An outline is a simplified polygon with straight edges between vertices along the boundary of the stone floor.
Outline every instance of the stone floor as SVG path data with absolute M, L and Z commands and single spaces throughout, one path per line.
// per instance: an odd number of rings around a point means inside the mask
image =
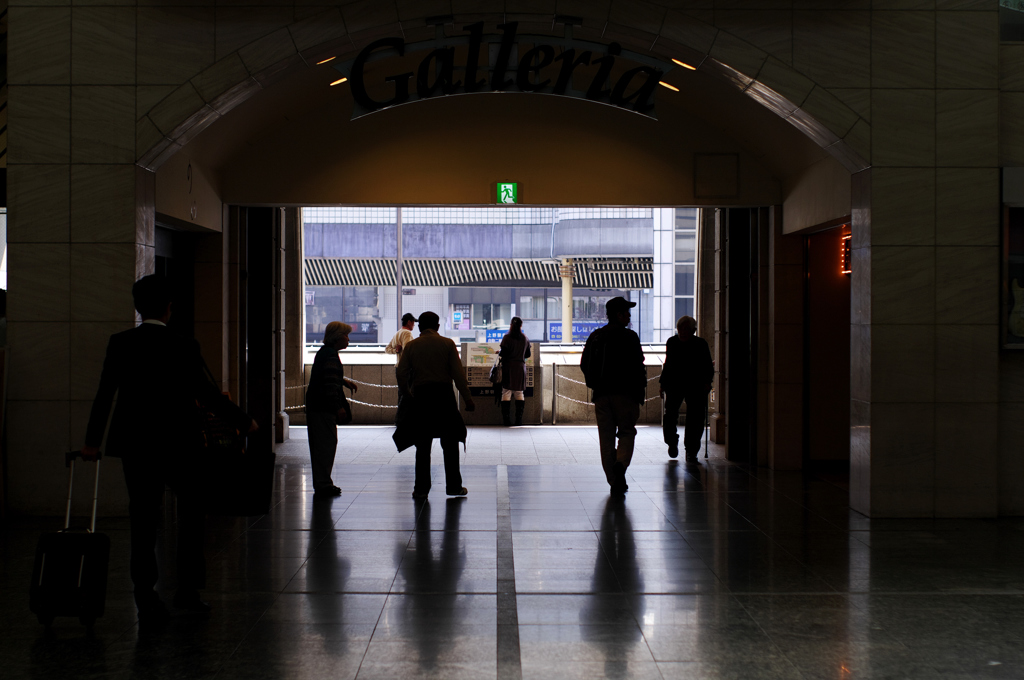
M 312 497 L 303 431 L 280 448 L 274 508 L 263 518 L 212 520 L 208 537 L 209 582 L 206 597 L 215 607 L 209 618 L 178 614 L 162 632 L 138 631 L 127 576 L 127 522 L 122 519 L 100 520 L 113 542 L 107 612 L 90 634 L 73 619 L 59 619 L 48 632 L 28 613 L 27 590 L 37 534 L 58 524 L 58 519 L 9 520 L 0 530 L 0 678 L 19 678 L 593 678 L 1023 678 L 1024 664 L 1024 520 L 870 520 L 848 509 L 843 481 L 728 464 L 715 446 L 696 468 L 666 459 L 658 428 L 641 428 L 626 500 L 611 500 L 599 465 L 593 427 L 473 428 L 462 468 L 469 497 L 445 499 L 439 463 L 429 502 L 412 501 L 412 453 L 395 454 L 388 427 L 344 427 L 334 476 L 344 495 L 322 502 Z M 169 566 L 160 587 L 169 601 L 175 577 Z

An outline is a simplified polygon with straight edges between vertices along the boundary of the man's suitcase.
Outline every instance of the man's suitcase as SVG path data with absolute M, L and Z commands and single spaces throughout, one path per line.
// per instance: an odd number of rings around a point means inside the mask
M 43 535 L 38 542 L 30 590 L 30 608 L 42 624 L 49 626 L 56 616 L 77 616 L 83 625 L 90 626 L 104 613 L 110 546 L 109 536 L 95 532 L 98 493 L 99 463 L 97 459 L 90 529 L 70 530 L 70 518 L 75 458 L 80 456 L 80 452 L 66 453 L 66 464 L 69 469 L 69 483 L 64 530 Z

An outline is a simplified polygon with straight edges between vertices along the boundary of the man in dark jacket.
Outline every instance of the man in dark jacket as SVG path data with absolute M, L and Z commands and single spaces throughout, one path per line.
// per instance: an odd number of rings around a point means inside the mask
M 627 327 L 631 318 L 630 309 L 637 304 L 616 296 L 605 304 L 609 324 L 592 332 L 586 343 L 581 361 L 581 367 L 586 379 L 587 386 L 593 390 L 593 400 L 599 435 L 602 464 L 613 494 L 620 495 L 629 489 L 624 476 L 633 454 L 639 408 L 645 401 L 647 380 L 643 353 L 638 335 Z
M 86 460 L 96 460 L 116 393 L 116 402 L 107 437 L 106 454 L 121 458 L 129 497 L 131 544 L 130 569 L 141 624 L 161 623 L 169 614 L 154 590 L 159 576 L 154 546 L 162 519 L 162 502 L 165 484 L 177 494 L 177 559 L 178 587 L 174 600 L 176 607 L 201 613 L 210 609 L 198 596 L 205 580 L 204 541 L 204 510 L 197 483 L 204 469 L 195 454 L 202 445 L 202 426 L 196 400 L 244 433 L 257 430 L 256 422 L 224 396 L 210 378 L 196 341 L 177 337 L 167 326 L 171 313 L 171 291 L 163 278 L 152 274 L 137 281 L 132 290 L 135 307 L 142 319 L 141 325 L 110 337 L 99 385 L 90 416 L 82 454 Z
M 682 316 L 677 323 L 677 334 L 666 342 L 666 358 L 660 379 L 664 407 L 663 432 L 670 459 L 678 456 L 678 442 L 677 423 L 680 405 L 685 401 L 687 410 L 684 434 L 684 444 L 687 463 L 697 463 L 707 412 L 707 396 L 711 390 L 714 368 L 708 344 L 704 339 L 696 336 L 696 320 L 689 316 Z

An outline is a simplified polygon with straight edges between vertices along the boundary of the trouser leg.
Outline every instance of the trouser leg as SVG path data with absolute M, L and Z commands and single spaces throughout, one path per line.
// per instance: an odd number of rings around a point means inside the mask
M 307 418 L 307 427 L 314 491 L 325 490 L 333 486 L 332 473 L 337 447 L 337 426 L 334 414 L 320 413 L 308 413 Z
M 616 425 L 614 410 L 611 403 L 612 397 L 602 397 L 594 401 L 595 415 L 597 423 L 601 460 L 604 471 L 609 484 L 614 483 L 613 470 L 617 457 L 615 441 Z
M 205 529 L 205 514 L 200 498 L 194 493 L 185 491 L 177 495 L 177 555 L 178 593 L 198 591 L 205 587 L 206 569 L 204 551 Z
M 415 474 L 414 493 L 428 493 L 431 487 L 431 481 L 430 460 L 432 444 L 432 439 L 428 438 L 418 442 L 416 446 L 415 467 Z
M 630 465 L 634 450 L 636 431 L 635 425 L 639 417 L 639 405 L 636 401 L 623 396 L 616 395 L 615 399 L 618 445 L 616 453 L 616 461 L 626 468 Z
M 684 444 L 687 458 L 696 457 L 699 453 L 704 432 L 707 409 L 707 395 L 690 395 L 686 397 L 687 412 L 684 436 Z
M 679 410 L 683 400 L 683 395 L 676 393 L 666 393 L 664 402 L 663 433 L 664 442 L 670 446 L 677 445 L 679 438 L 677 430 L 677 426 Z M 689 409 L 689 403 L 687 405 Z
M 161 513 L 164 488 L 164 481 L 158 470 L 152 465 L 127 458 L 122 462 L 129 499 L 130 535 L 130 572 L 133 583 L 136 603 L 140 609 L 150 605 L 155 596 L 153 591 L 158 579 L 158 567 L 155 551 L 157 537 L 162 518 Z
M 442 439 L 441 444 L 443 453 L 445 472 L 445 482 L 447 491 L 461 491 L 462 485 L 462 479 L 459 458 L 459 443 L 457 439 Z

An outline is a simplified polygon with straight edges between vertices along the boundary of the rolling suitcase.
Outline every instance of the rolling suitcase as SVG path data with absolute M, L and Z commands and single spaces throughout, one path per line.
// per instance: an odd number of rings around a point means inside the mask
M 81 452 L 65 453 L 69 476 L 69 481 L 64 530 L 41 535 L 37 547 L 30 591 L 30 608 L 42 624 L 49 626 L 56 616 L 77 616 L 83 625 L 90 626 L 104 613 L 110 546 L 109 536 L 95 533 L 98 494 L 99 462 L 97 458 L 90 529 L 73 531 L 70 527 L 70 518 L 75 459 Z

